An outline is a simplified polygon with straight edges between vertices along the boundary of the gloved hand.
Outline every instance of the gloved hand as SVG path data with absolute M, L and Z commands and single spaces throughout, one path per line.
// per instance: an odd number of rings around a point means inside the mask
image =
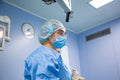
M 78 72 L 74 69 L 72 71 L 73 76 L 72 74 L 72 80 L 86 80 L 84 78 L 79 76 Z

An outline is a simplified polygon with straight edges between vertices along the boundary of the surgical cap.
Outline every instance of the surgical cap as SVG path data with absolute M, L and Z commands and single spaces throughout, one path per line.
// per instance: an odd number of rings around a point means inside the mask
M 66 30 L 62 23 L 60 21 L 53 19 L 51 19 L 49 20 L 43 24 L 40 28 L 40 31 L 38 35 L 38 39 L 40 43 L 45 43 L 43 42 L 47 41 L 48 38 L 56 31 L 62 28 L 64 28 Z

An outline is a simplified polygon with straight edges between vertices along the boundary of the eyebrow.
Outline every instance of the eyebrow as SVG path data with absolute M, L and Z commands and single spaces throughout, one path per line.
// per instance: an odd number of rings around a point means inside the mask
M 64 31 L 60 29 L 61 30 L 57 30 L 60 31 L 64 32 Z M 66 33 L 66 32 L 65 31 L 65 33 Z
M 65 34 L 66 36 L 66 32 L 65 32 L 62 30 L 58 30 L 59 33 L 59 31 Z

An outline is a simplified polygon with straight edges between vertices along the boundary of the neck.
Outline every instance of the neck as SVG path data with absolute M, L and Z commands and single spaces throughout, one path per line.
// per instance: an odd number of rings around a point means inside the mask
M 43 45 L 49 48 L 51 48 L 58 52 L 59 53 L 60 53 L 60 49 L 54 48 L 50 41 L 48 39 L 47 41 L 43 43 Z

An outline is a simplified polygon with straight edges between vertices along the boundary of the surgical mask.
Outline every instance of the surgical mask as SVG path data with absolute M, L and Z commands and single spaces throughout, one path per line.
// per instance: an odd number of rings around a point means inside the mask
M 62 37 L 63 36 L 56 36 L 56 41 L 52 42 L 52 44 L 54 47 L 59 49 L 65 46 L 66 42 L 66 36 Z

